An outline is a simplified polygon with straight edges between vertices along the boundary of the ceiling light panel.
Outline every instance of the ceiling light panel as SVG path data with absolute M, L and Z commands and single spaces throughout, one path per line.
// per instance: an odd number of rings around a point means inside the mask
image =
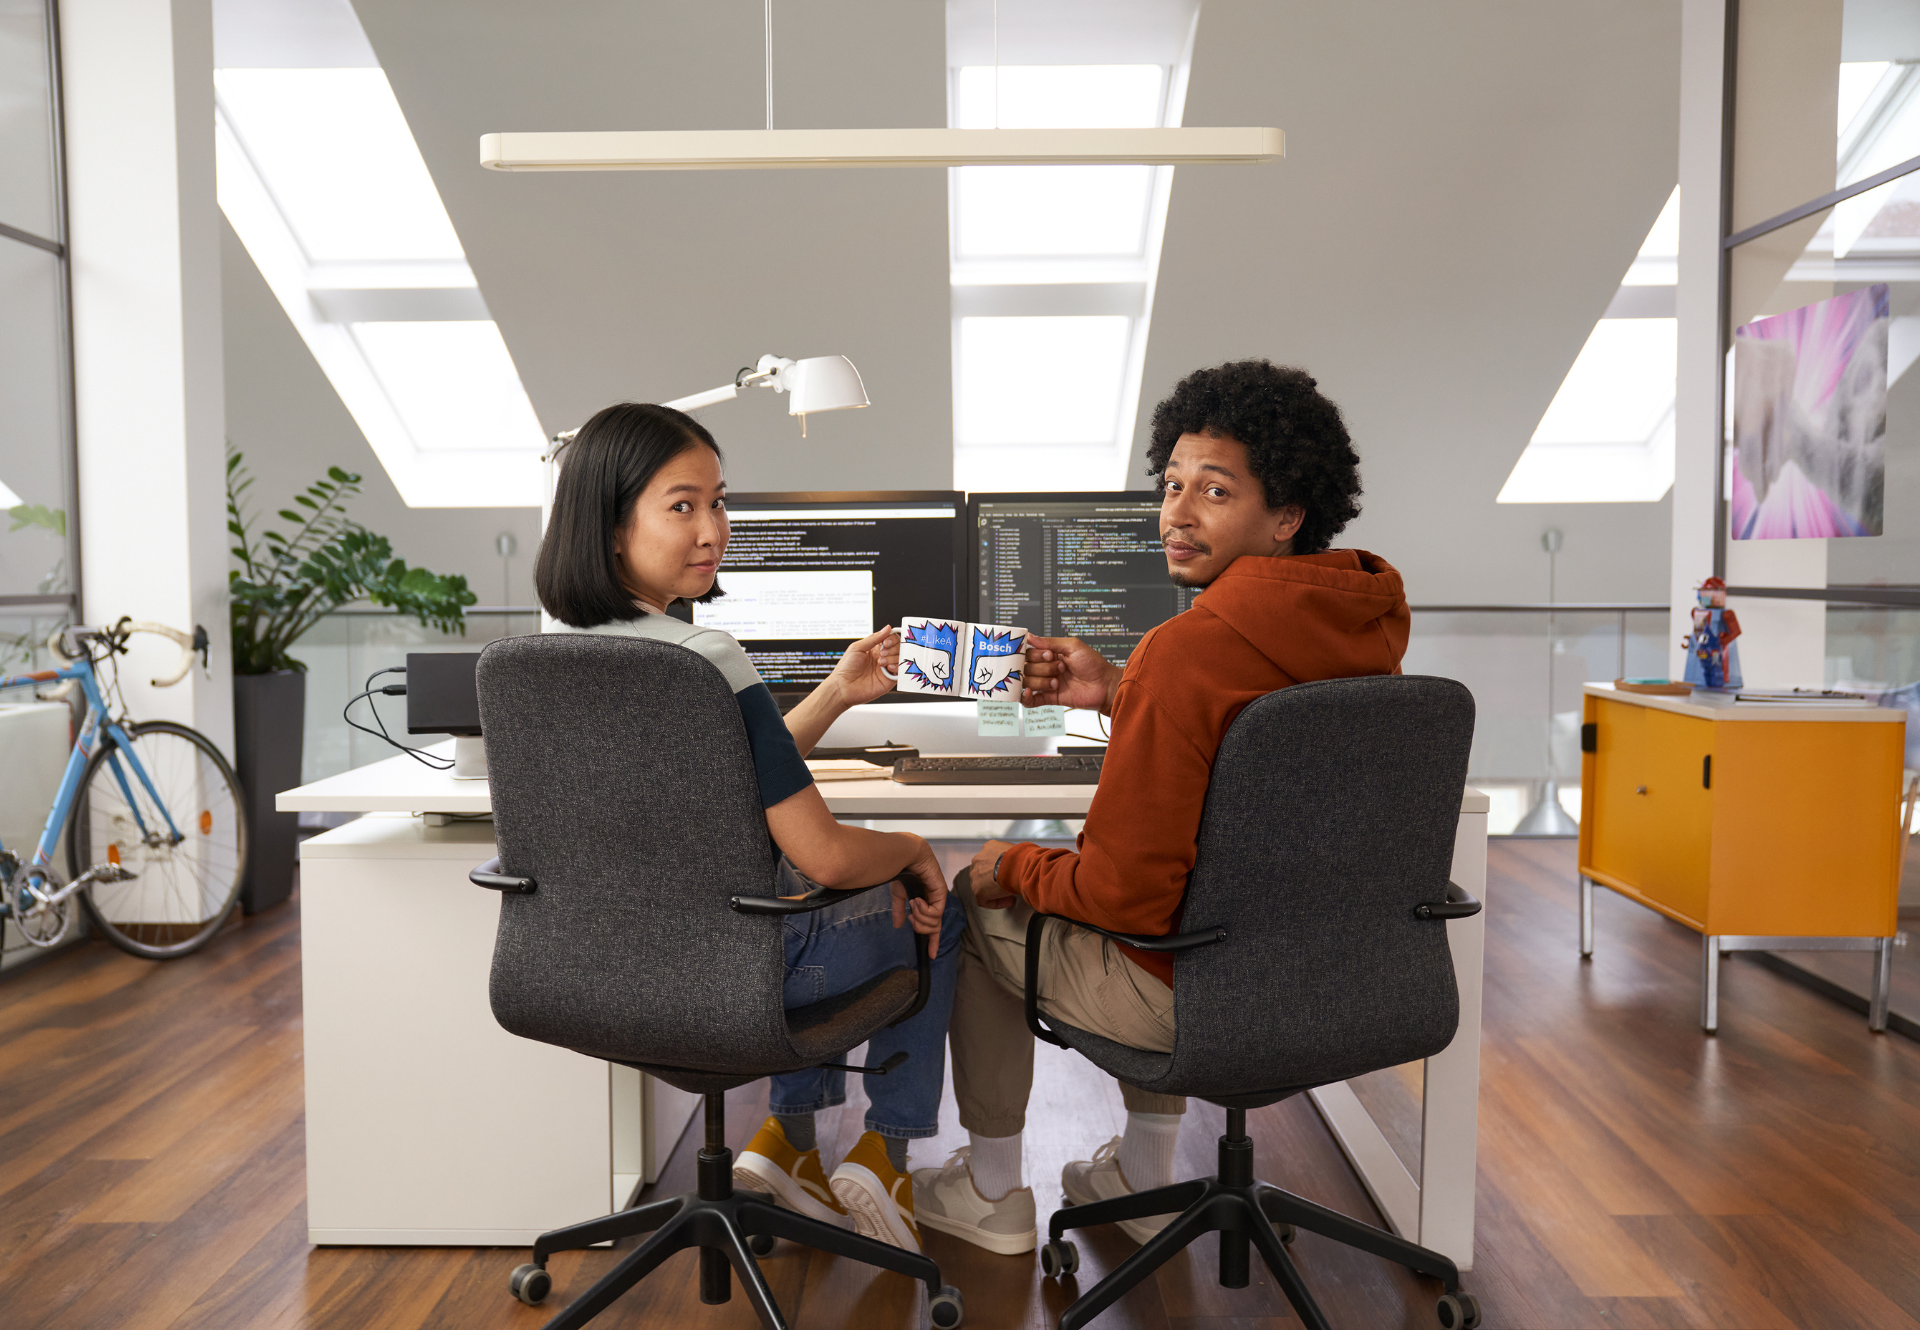
M 485 134 L 480 141 L 481 165 L 499 171 L 665 170 L 957 166 L 975 164 L 1232 164 L 1270 162 L 1284 155 L 1284 137 L 1278 128 L 1210 127 L 1143 129 L 861 129 L 559 132 Z

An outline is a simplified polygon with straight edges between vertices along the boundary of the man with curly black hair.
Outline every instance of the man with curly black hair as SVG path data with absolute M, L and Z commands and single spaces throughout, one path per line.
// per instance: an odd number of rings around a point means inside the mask
M 1030 1249 L 1036 1229 L 1033 1193 L 1022 1184 L 1022 1134 L 1032 1078 L 1032 1038 L 1024 1024 L 1025 934 L 1034 912 L 1063 915 L 1123 933 L 1175 933 L 1215 754 L 1243 707 L 1277 688 L 1320 679 L 1398 673 L 1411 621 L 1399 573 L 1373 554 L 1328 545 L 1359 512 L 1358 462 L 1339 410 L 1304 371 L 1251 359 L 1191 373 L 1153 413 L 1148 463 L 1162 496 L 1160 530 L 1171 580 L 1205 590 L 1193 608 L 1145 634 L 1122 670 L 1077 639 L 1028 639 L 1026 704 L 1097 708 L 1113 720 L 1101 779 L 1075 852 L 990 841 L 955 883 L 968 914 L 950 1035 L 956 1101 L 972 1144 L 944 1170 L 921 1170 L 914 1178 L 918 1222 L 1001 1252 Z M 1174 1031 L 1171 956 L 1121 947 L 1091 932 L 1052 922 L 1041 937 L 1039 1007 L 1068 1023 L 1140 1049 L 1171 1051 Z M 1079 1205 L 1169 1183 L 1183 1099 L 1122 1087 L 1129 1118 L 1125 1134 L 1063 1171 L 1068 1202 Z M 1128 1236 L 1143 1242 L 1166 1224 L 1160 1219 L 1122 1223 Z

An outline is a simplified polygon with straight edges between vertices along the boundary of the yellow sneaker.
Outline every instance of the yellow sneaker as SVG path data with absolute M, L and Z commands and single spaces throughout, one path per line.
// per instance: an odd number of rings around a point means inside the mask
M 771 1116 L 734 1161 L 733 1182 L 735 1188 L 767 1195 L 777 1204 L 824 1222 L 844 1224 L 847 1214 L 829 1187 L 817 1149 L 801 1152 L 789 1144 L 778 1116 Z
M 864 1133 L 831 1178 L 831 1190 L 852 1218 L 858 1233 L 918 1253 L 922 1250 L 915 1219 L 911 1176 L 895 1170 L 887 1156 L 884 1137 L 871 1131 Z

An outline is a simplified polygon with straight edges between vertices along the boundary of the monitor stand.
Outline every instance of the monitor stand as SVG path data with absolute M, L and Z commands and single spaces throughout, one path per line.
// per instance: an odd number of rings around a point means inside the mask
M 456 736 L 452 776 L 457 779 L 485 780 L 488 776 L 486 755 L 482 738 L 478 736 Z

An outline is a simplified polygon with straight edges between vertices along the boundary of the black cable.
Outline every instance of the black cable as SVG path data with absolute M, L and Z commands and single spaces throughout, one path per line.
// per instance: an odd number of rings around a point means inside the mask
M 394 673 L 406 674 L 406 667 L 388 667 L 369 675 L 363 692 L 349 700 L 343 708 L 343 720 L 352 728 L 378 738 L 431 769 L 439 771 L 451 770 L 455 763 L 398 742 L 387 730 L 376 706 L 370 699 L 378 695 L 404 696 L 407 690 L 404 684 L 387 685 L 377 689 L 372 687 L 373 680 L 385 674 Z M 351 706 L 362 700 L 368 700 L 371 715 L 379 729 L 375 730 L 351 720 Z

